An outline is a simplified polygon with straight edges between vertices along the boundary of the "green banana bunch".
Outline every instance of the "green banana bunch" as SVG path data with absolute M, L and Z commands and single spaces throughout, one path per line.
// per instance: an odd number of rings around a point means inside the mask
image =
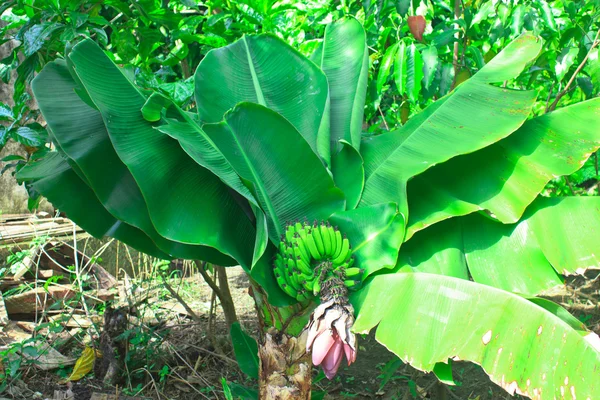
M 360 287 L 364 271 L 359 268 L 352 266 L 354 262 L 349 241 L 336 227 L 332 227 L 329 223 L 315 221 L 312 225 L 305 221 L 288 224 L 279 244 L 279 251 L 274 259 L 274 273 L 277 281 L 284 292 L 300 301 L 304 301 L 318 295 L 323 282 L 330 277 L 334 276 L 343 280 L 346 287 L 353 289 Z

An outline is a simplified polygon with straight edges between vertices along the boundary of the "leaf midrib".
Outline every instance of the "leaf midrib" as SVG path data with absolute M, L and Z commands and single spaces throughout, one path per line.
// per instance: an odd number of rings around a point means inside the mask
M 248 63 L 255 91 L 257 98 L 258 103 L 266 107 L 267 105 L 259 83 L 255 68 L 247 41 L 247 37 L 243 35 L 243 40 L 245 45 Z

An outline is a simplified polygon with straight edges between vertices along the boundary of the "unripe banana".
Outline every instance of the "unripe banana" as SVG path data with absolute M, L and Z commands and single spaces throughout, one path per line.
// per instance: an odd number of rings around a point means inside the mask
M 276 280 L 284 292 L 300 301 L 306 301 L 320 294 L 322 283 L 335 277 L 341 279 L 348 288 L 355 289 L 361 285 L 364 270 L 352 266 L 355 261 L 349 241 L 339 230 L 324 222 L 311 224 L 304 222 L 287 223 L 285 232 L 281 236 L 279 250 L 273 259 L 273 273 Z
M 301 229 L 296 232 L 300 237 L 303 240 L 301 241 L 305 241 L 308 233 L 308 230 L 311 228 L 305 223 L 302 227 Z
M 316 279 L 315 280 L 314 275 L 312 279 L 307 279 L 303 285 L 310 293 L 313 293 L 315 283 Z
M 331 252 L 330 254 L 332 257 L 337 247 L 335 233 L 335 230 L 328 222 L 327 231 L 328 232 L 331 244 Z
M 296 260 L 296 265 L 301 272 L 306 275 L 308 275 L 312 274 L 312 270 L 308 264 L 300 257 L 299 256 Z
M 311 255 L 313 259 L 318 260 L 319 260 L 321 256 L 319 252 L 313 236 L 311 231 L 307 235 L 306 239 L 306 243 Z
M 340 231 L 339 230 L 335 230 L 335 249 L 332 256 L 334 257 L 340 253 L 343 243 L 343 239 Z
M 284 261 L 281 255 L 277 253 L 274 263 L 275 270 L 279 273 L 280 276 L 284 277 L 286 272 L 285 269 Z
M 316 275 L 313 287 L 313 295 L 316 296 L 319 294 L 321 287 L 321 280 L 323 271 L 322 270 Z
M 356 267 L 352 268 L 345 268 L 345 273 L 346 277 L 362 276 L 363 272 L 360 268 Z
M 332 261 L 333 265 L 338 265 L 344 262 L 349 256 L 349 242 L 347 238 L 344 238 L 343 241 L 342 248 L 340 252 Z
M 294 270 L 290 269 L 289 268 L 287 276 L 287 280 L 288 282 L 295 292 L 297 292 L 301 290 L 301 286 L 299 282 L 298 281 L 298 275 Z
M 286 241 L 289 243 L 291 243 L 293 238 L 293 226 L 289 224 L 285 232 Z
M 346 267 L 344 268 L 351 268 L 354 263 L 355 258 L 350 258 L 346 263 Z
M 304 290 L 304 291 L 297 293 L 299 294 L 295 297 L 300 301 L 305 301 L 309 299 L 310 299 L 310 297 L 309 293 Z
M 319 227 L 319 232 L 323 241 L 324 247 L 324 256 L 328 257 L 332 255 L 332 251 L 330 238 L 329 233 L 325 224 L 324 225 L 323 221 Z
M 351 288 L 352 288 L 358 285 L 358 283 L 356 281 L 352 280 L 345 280 L 344 283 L 346 287 Z
M 279 285 L 284 292 L 288 295 L 294 298 L 296 298 L 297 292 L 294 291 L 287 283 L 284 279 L 283 277 L 277 277 L 276 279 Z
M 305 242 L 298 237 L 295 242 L 300 252 L 302 259 L 308 264 L 310 264 L 311 258 L 310 253 L 307 247 L 306 246 Z
M 315 223 L 311 232 L 318 250 L 321 258 L 325 255 L 324 244 L 321 236 L 319 227 L 315 220 Z

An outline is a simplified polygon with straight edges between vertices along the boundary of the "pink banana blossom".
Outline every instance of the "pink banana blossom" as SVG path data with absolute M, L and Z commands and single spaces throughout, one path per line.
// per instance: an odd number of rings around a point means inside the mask
M 339 297 L 327 301 L 318 306 L 312 314 L 308 326 L 307 351 L 312 350 L 312 361 L 315 366 L 321 365 L 327 378 L 331 380 L 336 374 L 345 355 L 348 366 L 356 360 L 356 337 L 351 331 L 354 321 L 354 311 L 352 306 L 345 301 L 340 301 Z

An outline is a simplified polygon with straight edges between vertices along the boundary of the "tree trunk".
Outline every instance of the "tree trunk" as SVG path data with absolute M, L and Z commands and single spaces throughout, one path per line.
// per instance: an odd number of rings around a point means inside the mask
M 221 266 L 213 265 L 217 272 L 217 277 L 220 291 L 217 295 L 220 301 L 224 314 L 227 326 L 230 327 L 233 323 L 238 321 L 235 307 L 230 290 L 229 286 L 225 267 Z
M 259 383 L 259 399 L 264 400 L 310 400 L 311 396 L 312 363 L 309 355 L 306 351 L 306 331 L 298 337 L 291 337 L 278 331 L 272 327 L 265 335 L 259 349 L 260 370 Z

